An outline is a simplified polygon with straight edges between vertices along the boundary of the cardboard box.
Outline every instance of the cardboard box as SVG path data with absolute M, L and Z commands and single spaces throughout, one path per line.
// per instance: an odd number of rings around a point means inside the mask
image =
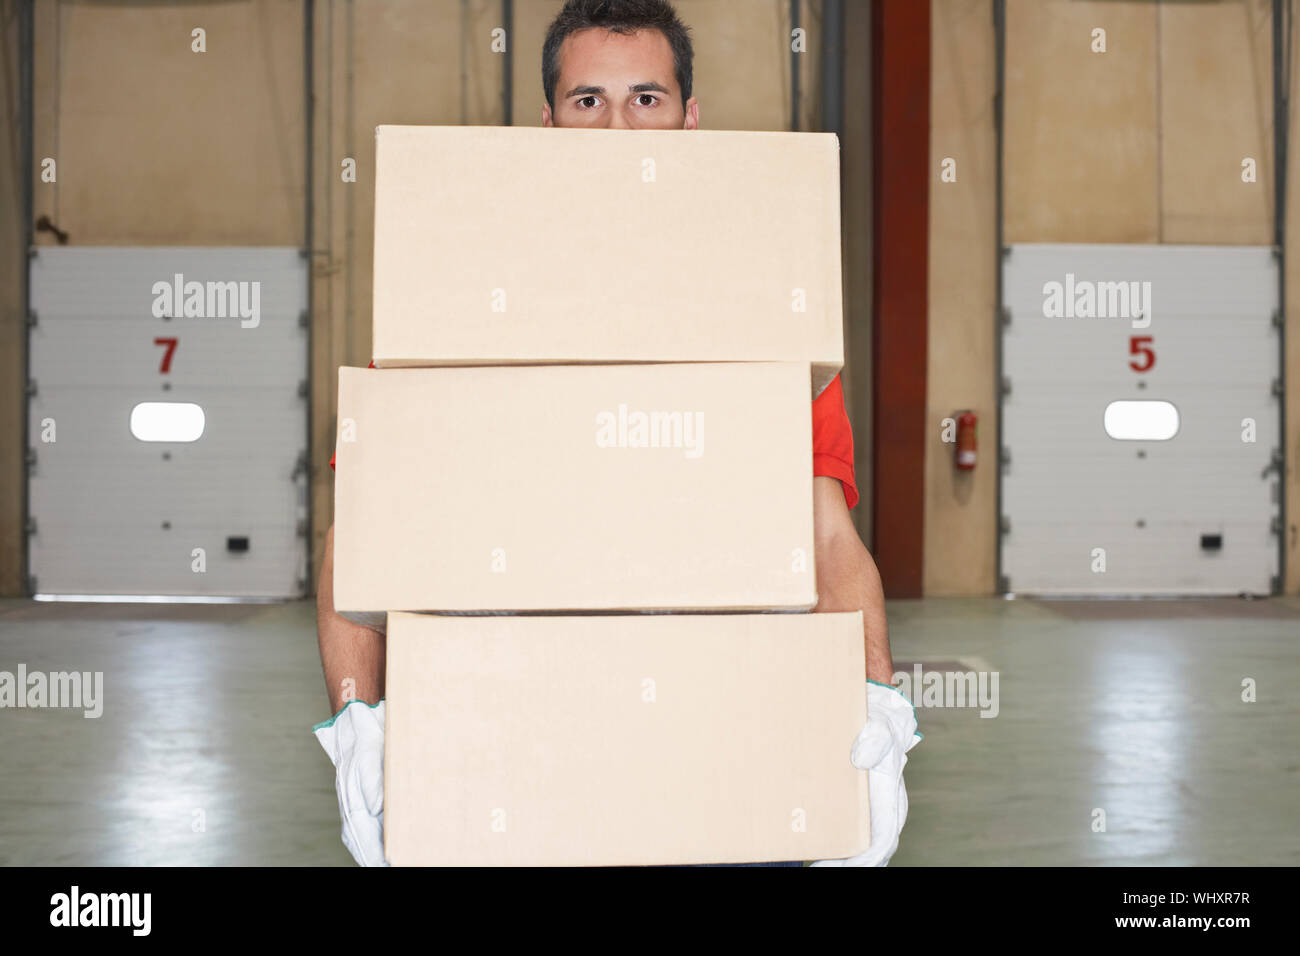
M 526 128 L 380 126 L 377 130 L 373 323 L 373 356 L 377 367 L 652 361 L 805 361 L 811 363 L 814 396 L 837 374 L 843 362 L 838 142 L 834 134 L 712 131 L 625 131 Z
M 846 614 L 547 616 L 466 617 L 390 614 L 387 650 L 385 796 L 385 853 L 393 865 L 603 865 L 749 862 L 843 858 L 862 852 L 869 842 L 866 774 L 850 765 L 849 750 L 866 717 L 862 615 Z
M 811 419 L 805 363 L 739 363 L 723 364 L 340 370 L 335 499 L 334 600 L 339 612 L 387 611 L 809 609 L 817 603 L 813 549 Z

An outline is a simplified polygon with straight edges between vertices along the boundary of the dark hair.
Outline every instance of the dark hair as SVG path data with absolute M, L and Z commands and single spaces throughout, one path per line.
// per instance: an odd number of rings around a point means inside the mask
M 549 106 L 554 109 L 555 90 L 559 77 L 559 51 L 564 40 L 572 34 L 590 28 L 601 28 L 620 34 L 630 34 L 643 29 L 659 30 L 666 38 L 673 52 L 675 73 L 684 105 L 691 95 L 693 50 L 688 28 L 679 19 L 675 10 L 667 0 L 568 0 L 548 29 L 542 50 L 542 74 L 545 96 Z

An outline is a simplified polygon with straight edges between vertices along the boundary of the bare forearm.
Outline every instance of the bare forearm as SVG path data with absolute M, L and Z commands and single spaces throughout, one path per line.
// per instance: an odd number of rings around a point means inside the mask
M 877 567 L 868 551 L 859 543 L 864 564 L 862 575 L 865 582 L 861 606 L 864 614 L 866 663 L 867 678 L 886 684 L 893 684 L 894 670 L 888 635 L 883 588 Z
M 829 560 L 817 563 L 819 602 L 815 610 L 820 612 L 861 610 L 864 618 L 864 641 L 867 678 L 886 684 L 892 683 L 894 672 L 889 643 L 882 585 L 873 559 L 855 535 L 854 539 L 837 542 L 827 549 Z
M 317 624 L 320 652 L 332 713 L 336 713 L 348 699 L 358 699 L 374 705 L 383 697 L 386 637 L 378 631 L 352 622 L 335 611 L 333 599 L 333 527 L 327 533 L 317 595 Z
M 887 628 L 883 590 L 878 570 L 851 520 L 840 483 L 834 478 L 819 476 L 814 479 L 814 521 L 816 544 L 816 567 L 819 602 L 815 610 L 821 612 L 861 610 L 864 618 L 864 640 L 867 678 L 886 684 L 893 683 L 893 670 Z

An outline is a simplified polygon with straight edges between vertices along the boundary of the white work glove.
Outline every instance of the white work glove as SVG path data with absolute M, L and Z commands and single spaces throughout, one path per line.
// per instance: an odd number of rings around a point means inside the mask
M 357 862 L 363 866 L 387 866 L 383 851 L 383 775 L 385 700 L 372 707 L 363 701 L 348 701 L 333 719 L 313 727 L 314 733 L 336 768 L 336 787 L 342 824 L 342 841 Z
M 874 681 L 867 681 L 868 719 L 851 748 L 851 762 L 858 769 L 868 771 L 870 845 L 863 853 L 847 859 L 819 861 L 812 866 L 886 866 L 897 848 L 901 831 L 907 817 L 908 801 L 902 773 L 907 760 L 906 754 L 923 736 L 917 732 L 917 723 L 913 706 L 901 692 L 894 688 Z

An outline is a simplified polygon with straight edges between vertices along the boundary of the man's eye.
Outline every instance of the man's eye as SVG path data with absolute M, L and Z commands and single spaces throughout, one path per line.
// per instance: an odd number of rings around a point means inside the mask
M 644 106 L 652 106 L 657 104 L 658 100 L 654 95 L 647 93 L 643 93 L 637 96 L 637 105 Z
M 587 96 L 580 98 L 577 102 L 579 108 L 588 109 L 593 108 L 597 105 L 598 101 L 595 96 Z

